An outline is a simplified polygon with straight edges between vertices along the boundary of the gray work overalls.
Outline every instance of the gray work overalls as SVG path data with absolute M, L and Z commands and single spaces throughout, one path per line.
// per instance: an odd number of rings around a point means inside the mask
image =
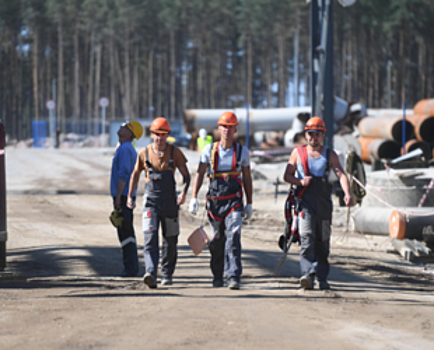
M 331 194 L 332 188 L 328 180 L 330 166 L 329 165 L 330 150 L 326 148 L 326 163 L 324 175 L 320 177 L 310 174 L 312 180 L 305 190 L 299 203 L 299 210 L 298 221 L 301 247 L 300 256 L 301 275 L 307 275 L 316 276 L 319 282 L 326 282 L 329 271 L 329 264 L 328 259 L 330 248 L 330 242 L 332 211 L 333 210 L 331 198 Z
M 151 274 L 156 280 L 159 257 L 159 243 L 158 234 L 160 222 L 162 229 L 163 244 L 162 251 L 161 271 L 163 277 L 170 278 L 174 272 L 177 259 L 177 245 L 179 232 L 178 209 L 176 191 L 176 185 L 172 170 L 174 167 L 173 157 L 174 145 L 171 150 L 168 170 L 160 171 L 154 171 L 148 157 L 148 149 L 146 149 L 146 163 L 148 170 L 150 180 L 146 183 L 143 201 L 143 221 L 144 243 L 144 259 L 146 267 L 146 272 Z
M 239 281 L 242 272 L 241 255 L 241 244 L 240 240 L 243 208 L 243 200 L 242 182 L 239 176 L 241 172 L 236 170 L 239 168 L 239 161 L 241 157 L 242 147 L 238 144 L 234 144 L 234 149 L 232 163 L 232 169 L 217 172 L 218 164 L 218 154 L 219 144 L 217 144 L 214 156 L 214 163 L 211 167 L 210 183 L 207 195 L 207 212 L 208 220 L 210 224 L 213 238 L 210 243 L 209 247 L 211 255 L 211 259 L 210 266 L 215 280 L 222 281 L 224 272 L 228 279 Z

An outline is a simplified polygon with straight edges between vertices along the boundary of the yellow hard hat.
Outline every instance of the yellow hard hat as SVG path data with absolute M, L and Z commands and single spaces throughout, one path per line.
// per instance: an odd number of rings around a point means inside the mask
M 141 124 L 139 122 L 135 121 L 129 121 L 131 122 L 127 122 L 126 125 L 134 135 L 135 138 L 138 139 L 143 135 L 143 128 Z

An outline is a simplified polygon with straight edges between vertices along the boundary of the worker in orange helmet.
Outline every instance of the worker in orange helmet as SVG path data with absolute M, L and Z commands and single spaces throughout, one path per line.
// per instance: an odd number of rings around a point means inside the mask
M 333 170 L 339 180 L 345 195 L 344 200 L 347 206 L 353 205 L 348 178 L 343 170 L 336 153 L 322 144 L 325 136 L 326 126 L 320 117 L 313 117 L 307 121 L 305 128 L 305 136 L 308 144 L 297 147 L 291 154 L 284 175 L 284 181 L 297 186 L 296 197 L 296 204 L 298 213 L 298 228 L 301 242 L 300 261 L 301 273 L 300 286 L 305 289 L 313 289 L 316 277 L 319 283 L 319 288 L 323 290 L 331 288 L 327 280 L 329 269 L 328 259 L 330 247 L 331 222 L 332 216 L 331 186 L 328 181 L 329 171 Z
M 197 196 L 207 170 L 210 179 L 209 190 L 207 194 L 207 215 L 211 228 L 213 238 L 209 245 L 211 256 L 211 268 L 213 275 L 213 287 L 220 287 L 224 286 L 223 277 L 224 273 L 228 279 L 228 288 L 235 290 L 240 288 L 240 277 L 242 272 L 241 255 L 241 234 L 242 216 L 248 220 L 252 215 L 252 181 L 250 167 L 249 150 L 234 141 L 234 135 L 237 130 L 238 120 L 234 113 L 227 111 L 222 114 L 218 121 L 218 129 L 221 135 L 221 141 L 205 146 L 202 152 L 192 191 L 192 197 L 190 201 L 189 210 L 193 215 L 197 214 L 199 206 Z M 247 205 L 243 205 L 243 187 L 246 197 Z
M 161 285 L 171 285 L 177 259 L 177 247 L 179 232 L 179 205 L 185 203 L 186 195 L 190 182 L 190 175 L 186 164 L 187 159 L 179 148 L 166 142 L 171 130 L 169 122 L 163 118 L 156 118 L 152 123 L 150 129 L 154 142 L 140 151 L 131 177 L 129 194 L 127 202 L 128 207 L 132 208 L 135 206 L 132 195 L 137 186 L 141 172 L 144 170 L 146 174 L 146 181 L 143 202 L 144 257 L 146 268 L 146 272 L 144 276 L 144 283 L 150 288 L 157 288 L 157 271 L 159 259 L 159 252 L 158 231 L 161 223 L 163 244 L 161 266 Z M 174 175 L 177 168 L 183 177 L 183 187 L 181 193 L 177 196 Z

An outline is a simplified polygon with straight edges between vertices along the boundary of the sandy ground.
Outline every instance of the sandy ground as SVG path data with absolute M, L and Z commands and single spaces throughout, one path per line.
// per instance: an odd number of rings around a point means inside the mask
M 279 277 L 273 271 L 281 256 L 276 240 L 283 230 L 284 187 L 275 202 L 272 183 L 285 164 L 257 166 L 271 180 L 255 180 L 254 217 L 244 227 L 242 235 L 243 253 L 243 274 L 241 290 L 233 291 L 223 288 L 212 288 L 208 250 L 195 257 L 187 244 L 187 236 L 201 223 L 201 218 L 189 215 L 185 204 L 181 212 L 182 231 L 179 240 L 179 259 L 172 286 L 160 286 L 155 290 L 146 289 L 141 278 L 117 278 L 112 275 L 122 268 L 120 247 L 114 229 L 107 220 L 112 206 L 108 190 L 111 161 L 113 149 L 40 150 L 6 149 L 8 230 L 7 253 L 7 271 L 28 278 L 24 281 L 0 282 L 0 349 L 223 349 L 434 349 L 434 276 L 423 271 L 423 265 L 406 263 L 398 255 L 387 252 L 391 247 L 387 237 L 366 237 L 346 232 L 344 227 L 334 227 L 331 258 L 330 291 L 304 291 L 299 288 L 298 246 L 293 246 Z M 140 252 L 144 246 L 139 208 L 135 210 L 135 224 Z M 335 212 L 336 226 L 345 221 L 345 209 Z M 197 166 L 197 155 L 187 151 L 192 171 Z M 144 274 L 143 259 L 140 253 L 141 274 Z

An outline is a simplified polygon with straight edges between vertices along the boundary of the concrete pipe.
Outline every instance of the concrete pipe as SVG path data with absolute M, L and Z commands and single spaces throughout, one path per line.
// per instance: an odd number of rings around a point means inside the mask
M 434 145 L 434 114 L 430 115 L 426 114 L 425 115 L 419 114 L 408 115 L 407 120 L 411 122 L 414 127 L 414 132 L 416 137 L 419 141 L 423 141 Z
M 393 141 L 385 139 L 372 138 L 366 137 L 359 137 L 358 140 L 360 144 L 361 148 L 361 158 L 363 162 L 371 163 L 371 156 L 375 158 L 382 159 L 392 159 L 398 157 L 400 154 L 400 150 L 401 148 L 399 144 Z
M 391 238 L 400 239 L 414 239 L 430 243 L 434 243 L 434 208 L 409 208 L 409 211 L 418 214 L 425 214 L 425 216 L 413 215 L 411 214 L 406 217 L 402 211 L 394 210 L 391 212 L 389 220 L 389 234 Z M 405 209 L 404 212 L 408 212 Z
M 259 109 L 249 109 L 249 134 L 252 135 L 257 131 L 268 131 L 287 130 L 291 128 L 295 119 L 306 120 L 310 117 L 311 107 L 295 107 L 293 108 Z M 217 127 L 217 122 L 220 115 L 227 110 L 219 109 L 195 109 L 191 110 L 185 110 L 183 114 L 186 131 L 189 132 L 203 128 L 209 132 Z M 246 109 L 237 108 L 231 110 L 236 114 L 239 123 L 238 130 L 238 135 L 243 136 L 246 132 Z
M 414 110 L 414 114 L 426 115 L 426 114 L 434 116 L 434 99 L 425 99 L 420 101 L 415 105 Z
M 359 132 L 361 136 L 367 137 L 378 138 L 397 141 L 397 142 L 401 142 L 402 138 L 403 126 L 403 121 L 402 117 L 388 117 L 380 118 L 372 117 L 368 116 L 360 120 L 357 126 Z M 410 139 L 410 138 L 413 133 L 413 126 L 410 122 L 406 120 L 406 139 Z
M 415 139 L 413 139 L 406 142 L 405 147 L 406 155 L 410 152 L 419 148 L 422 150 L 425 160 L 430 160 L 432 156 L 431 152 L 432 153 L 430 145 L 425 142 L 422 142 Z M 401 147 L 401 155 L 403 154 L 403 150 Z
M 389 235 L 389 218 L 393 210 L 392 208 L 384 207 L 376 207 L 364 208 L 362 207 L 355 212 L 352 216 L 351 225 L 350 227 L 352 231 L 357 232 L 368 234 L 381 235 Z

